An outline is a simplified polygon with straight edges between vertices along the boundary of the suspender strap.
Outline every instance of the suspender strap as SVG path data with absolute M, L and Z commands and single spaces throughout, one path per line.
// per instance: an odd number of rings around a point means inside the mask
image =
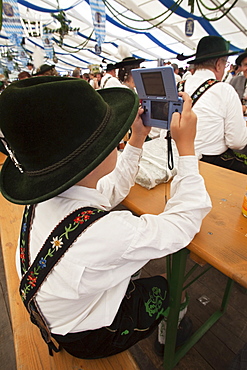
M 215 79 L 208 79 L 199 86 L 194 92 L 191 96 L 192 100 L 192 108 L 194 105 L 197 101 L 210 87 L 219 82 L 221 82 Z M 184 90 L 185 80 L 181 81 L 180 81 L 177 86 L 178 88 L 178 92 L 183 92 Z
M 76 210 L 67 216 L 56 226 L 47 239 L 30 267 L 29 246 L 29 237 L 35 206 L 29 206 L 25 208 L 22 223 L 20 245 L 20 254 L 21 270 L 23 275 L 20 284 L 20 294 L 24 304 L 30 315 L 31 321 L 39 327 L 42 336 L 48 345 L 51 355 L 53 350 L 58 351 L 51 340 L 51 334 L 45 319 L 40 311 L 35 299 L 38 290 L 47 276 L 53 268 L 59 261 L 68 249 L 83 231 L 94 222 L 109 212 L 90 207 L 82 208 Z
M 105 81 L 102 88 L 105 88 L 106 83 L 109 81 L 110 78 L 111 80 L 112 76 L 109 76 Z

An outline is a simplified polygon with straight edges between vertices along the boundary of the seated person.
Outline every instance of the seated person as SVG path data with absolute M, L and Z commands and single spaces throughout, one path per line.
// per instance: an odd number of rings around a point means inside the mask
M 233 86 L 237 93 L 242 103 L 242 105 L 243 113 L 246 114 L 247 112 L 247 49 L 244 53 L 240 54 L 236 60 L 236 64 L 241 67 L 242 74 L 236 76 L 231 79 L 230 84 Z
M 117 87 L 122 87 L 122 85 L 118 78 L 116 76 L 116 69 L 115 64 L 109 63 L 107 65 L 105 73 L 101 80 L 100 88 Z
M 106 357 L 123 351 L 149 335 L 161 321 L 169 304 L 169 293 L 166 279 L 162 275 L 133 280 L 132 275 L 150 260 L 168 255 L 186 247 L 200 229 L 202 220 L 211 209 L 211 203 L 202 178 L 198 170 L 198 162 L 194 149 L 194 140 L 196 129 L 196 117 L 191 108 L 191 99 L 183 92 L 184 105 L 182 114 L 173 113 L 171 131 L 180 155 L 177 174 L 171 185 L 171 197 L 162 213 L 158 215 L 145 214 L 138 218 L 129 211 L 110 211 L 126 197 L 135 180 L 144 141 L 150 129 L 143 125 L 141 117 L 143 109 L 139 107 L 139 98 L 130 89 L 112 88 L 95 91 L 85 80 L 48 76 L 38 78 L 32 78 L 12 83 L 0 97 L 0 127 L 12 155 L 5 160 L 0 177 L 2 195 L 14 203 L 27 205 L 23 217 L 23 226 L 20 236 L 20 246 L 17 250 L 17 268 L 20 279 L 23 272 L 26 284 L 21 291 L 22 301 L 26 304 L 27 296 L 33 292 L 41 272 L 50 272 L 35 294 L 35 304 L 38 308 L 43 330 L 54 338 L 71 355 L 81 358 L 90 359 Z M 70 234 L 96 214 L 103 215 L 76 238 L 51 271 L 47 270 L 49 264 L 70 240 Z M 49 235 L 61 223 L 64 218 L 75 211 L 77 215 L 68 227 L 49 242 Z M 117 145 L 132 124 L 132 135 L 121 156 L 117 159 Z M 48 237 L 49 252 L 41 258 L 36 257 L 40 250 Z M 26 256 L 30 256 L 30 265 L 37 259 L 38 268 L 28 268 Z M 47 336 L 46 340 L 51 349 L 53 340 Z M 80 207 L 85 207 L 85 211 L 78 214 Z M 30 109 L 25 109 L 28 100 Z
M 18 76 L 18 80 L 21 80 L 26 78 L 30 78 L 31 76 L 31 74 L 30 73 L 26 71 L 23 71 L 19 73 Z
M 232 149 L 243 149 L 247 143 L 247 132 L 246 123 L 243 117 L 241 102 L 236 92 L 231 85 L 221 81 L 223 76 L 228 56 L 236 52 L 229 52 L 229 45 L 223 38 L 216 36 L 205 36 L 199 42 L 196 52 L 195 59 L 188 62 L 190 64 L 194 64 L 195 72 L 178 91 L 184 91 L 194 98 L 197 89 L 203 85 L 204 92 L 194 104 L 193 109 L 196 114 L 198 119 L 197 128 L 197 132 L 195 140 L 195 145 L 196 153 L 201 156 L 203 161 L 243 173 L 247 174 L 247 165 L 242 157 L 237 157 Z M 220 82 L 213 84 L 215 78 Z M 206 85 L 211 87 L 206 90 Z M 205 84 L 206 80 L 210 82 Z
M 127 87 L 136 92 L 134 80 L 132 75 L 131 70 L 136 68 L 140 68 L 140 64 L 146 60 L 142 58 L 129 57 L 125 57 L 122 61 L 115 64 L 115 68 L 119 70 L 118 73 L 118 77 L 123 86 Z
M 36 72 L 33 76 L 56 76 L 58 74 L 56 69 L 54 65 L 43 64 L 38 68 Z

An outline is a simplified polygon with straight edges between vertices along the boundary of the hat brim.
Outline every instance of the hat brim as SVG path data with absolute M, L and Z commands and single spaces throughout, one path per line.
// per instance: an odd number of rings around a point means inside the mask
M 240 54 L 236 60 L 236 65 L 241 66 L 242 61 L 246 58 L 247 58 L 247 51 L 242 54 Z
M 203 57 L 196 57 L 195 59 L 188 61 L 188 64 L 195 64 L 206 61 L 212 59 L 220 58 L 225 56 L 229 56 L 238 54 L 237 50 L 232 52 L 226 52 L 214 54 L 210 55 L 210 54 L 202 56 Z
M 35 204 L 49 199 L 61 193 L 74 185 L 88 174 L 102 162 L 117 146 L 124 136 L 132 124 L 136 116 L 139 105 L 139 99 L 137 95 L 128 89 L 117 87 L 99 90 L 98 92 L 109 106 L 111 111 L 110 117 L 105 128 L 100 134 L 108 139 L 106 140 L 99 140 L 92 151 L 90 146 L 81 154 L 77 156 L 70 162 L 60 167 L 48 174 L 36 176 L 30 176 L 25 173 L 21 173 L 9 157 L 5 161 L 1 171 L 0 184 L 2 195 L 11 202 L 18 204 Z M 40 153 L 41 158 L 43 153 Z
M 133 60 L 131 60 L 123 61 L 115 64 L 115 67 L 116 69 L 126 67 L 124 66 L 134 65 L 138 65 L 145 61 L 145 59 L 141 58 Z

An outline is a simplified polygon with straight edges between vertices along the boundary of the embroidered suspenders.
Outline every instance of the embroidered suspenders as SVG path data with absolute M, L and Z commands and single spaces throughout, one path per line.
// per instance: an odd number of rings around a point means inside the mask
M 63 256 L 68 249 L 82 232 L 91 224 L 109 212 L 89 207 L 77 209 L 62 220 L 55 228 L 48 237 L 36 257 L 31 266 L 30 266 L 29 243 L 29 239 L 32 221 L 34 215 L 35 205 L 25 207 L 22 224 L 20 239 L 20 258 L 22 278 L 20 284 L 20 294 L 24 304 L 29 313 L 32 322 L 39 327 L 42 337 L 48 345 L 50 355 L 52 355 L 52 351 L 58 352 L 59 351 L 51 340 L 51 334 L 45 319 L 40 310 L 36 302 L 35 296 L 46 277 Z
M 212 86 L 221 81 L 219 81 L 215 79 L 208 79 L 199 86 L 194 92 L 191 96 L 192 100 L 192 108 L 196 102 L 202 95 L 204 93 Z M 181 81 L 177 84 L 178 92 L 183 92 L 184 90 L 185 80 Z

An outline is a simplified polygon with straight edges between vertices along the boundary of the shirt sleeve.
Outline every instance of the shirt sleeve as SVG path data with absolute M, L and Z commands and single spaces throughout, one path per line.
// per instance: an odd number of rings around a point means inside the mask
M 110 174 L 105 176 L 98 181 L 97 186 L 97 190 L 108 198 L 112 207 L 112 208 L 119 204 L 128 194 L 130 190 L 130 188 L 134 185 L 136 176 L 139 168 L 139 164 L 142 152 L 142 149 L 136 148 L 127 143 L 127 144 L 123 152 L 119 155 L 116 167 Z
M 131 235 L 131 229 L 133 233 L 130 237 L 132 240 L 130 246 L 123 255 L 124 258 L 130 260 L 147 260 L 161 257 L 175 252 L 187 246 L 199 231 L 203 219 L 211 209 L 211 201 L 204 184 L 204 180 L 198 170 L 198 161 L 196 157 L 192 156 L 179 157 L 178 173 L 174 178 L 171 185 L 171 197 L 167 203 L 163 212 L 158 215 L 145 214 L 138 218 L 132 219 L 132 228 L 129 224 L 128 230 Z

